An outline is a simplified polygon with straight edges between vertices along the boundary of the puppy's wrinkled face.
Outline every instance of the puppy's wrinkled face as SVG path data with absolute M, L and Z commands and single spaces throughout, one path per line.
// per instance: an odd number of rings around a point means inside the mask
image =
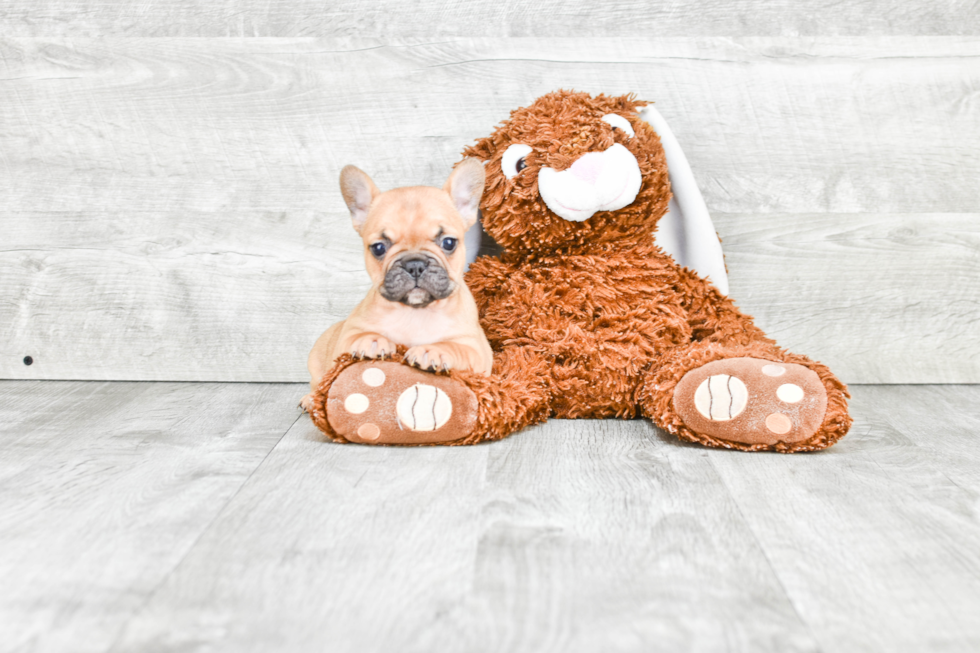
M 418 187 L 397 189 L 382 194 L 373 206 L 362 234 L 366 247 L 366 262 L 369 273 L 385 299 L 420 308 L 451 295 L 459 284 L 465 257 L 463 238 L 466 227 L 446 193 L 433 188 Z
M 346 166 L 341 174 L 341 188 L 351 213 L 353 222 L 365 245 L 365 258 L 367 270 L 379 293 L 385 300 L 401 303 L 414 308 L 423 308 L 453 294 L 461 283 L 466 256 L 464 242 L 464 233 L 475 222 L 484 182 L 483 165 L 475 159 L 468 159 L 458 164 L 442 189 L 421 186 L 396 189 L 380 193 L 366 174 L 352 166 Z

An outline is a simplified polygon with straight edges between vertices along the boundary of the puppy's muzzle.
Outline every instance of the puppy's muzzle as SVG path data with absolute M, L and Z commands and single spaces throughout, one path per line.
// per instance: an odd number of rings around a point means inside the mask
M 390 265 L 379 293 L 386 299 L 402 303 L 415 308 L 422 308 L 433 302 L 449 296 L 455 287 L 446 270 L 436 258 L 420 253 L 408 253 L 399 257 Z

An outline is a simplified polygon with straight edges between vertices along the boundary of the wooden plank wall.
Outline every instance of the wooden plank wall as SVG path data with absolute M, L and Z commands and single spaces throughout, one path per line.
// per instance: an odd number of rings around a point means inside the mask
M 361 14 L 350 1 L 323 9 L 306 1 L 197 3 L 9 2 L 0 20 L 0 378 L 246 381 L 305 381 L 305 356 L 318 333 L 346 315 L 367 288 L 359 241 L 351 229 L 335 182 L 340 167 L 353 162 L 371 173 L 380 185 L 441 184 L 464 145 L 487 133 L 514 108 L 558 87 L 654 99 L 685 149 L 725 243 L 733 298 L 781 343 L 829 363 L 848 383 L 980 383 L 980 27 L 974 2 L 767 3 L 752 0 L 652 8 L 621 2 L 600 17 L 582 2 L 501 3 L 476 11 L 476 3 L 381 3 Z
M 381 36 L 436 37 L 481 35 L 497 37 L 711 36 L 890 35 L 978 35 L 977 5 L 970 0 L 861 0 L 841 3 L 834 0 L 677 0 L 657 4 L 644 0 L 609 0 L 600 4 L 590 0 L 444 0 L 378 0 L 368 3 L 357 0 L 336 0 L 327 4 L 317 0 L 172 0 L 168 2 L 133 3 L 126 0 L 6 0 L 0 18 L 0 33 L 16 36 L 187 36 L 210 37 Z

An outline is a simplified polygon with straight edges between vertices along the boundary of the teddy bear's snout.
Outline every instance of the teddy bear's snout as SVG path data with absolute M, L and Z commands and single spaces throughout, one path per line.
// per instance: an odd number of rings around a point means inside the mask
M 603 162 L 603 153 L 595 152 L 590 152 L 578 158 L 569 169 L 574 176 L 589 184 L 594 185 L 598 179 L 604 167 Z
M 642 176 L 635 156 L 622 144 L 616 144 L 603 151 L 583 154 L 568 168 L 560 172 L 550 167 L 542 167 L 538 175 L 539 193 L 550 210 L 565 220 L 579 222 L 586 220 L 599 211 L 614 211 L 629 205 L 634 201 L 639 190 Z

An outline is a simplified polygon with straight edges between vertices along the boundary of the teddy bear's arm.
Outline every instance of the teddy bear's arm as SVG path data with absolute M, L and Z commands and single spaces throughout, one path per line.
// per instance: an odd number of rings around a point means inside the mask
M 730 298 L 720 292 L 712 285 L 685 267 L 679 271 L 679 277 L 675 286 L 681 296 L 681 305 L 687 314 L 687 320 L 692 332 L 692 336 L 695 341 L 710 342 L 720 342 L 742 345 L 752 342 L 763 342 L 775 344 L 762 330 L 755 325 L 752 317 L 741 312 Z
M 520 301 L 520 297 L 515 297 L 511 287 L 515 277 L 522 276 L 517 267 L 490 256 L 481 256 L 473 263 L 465 276 L 465 281 L 476 301 L 482 325 L 493 347 L 501 338 L 498 316 L 502 304 L 507 304 L 509 310 L 513 311 L 512 303 Z M 511 315 L 520 315 L 517 311 Z

